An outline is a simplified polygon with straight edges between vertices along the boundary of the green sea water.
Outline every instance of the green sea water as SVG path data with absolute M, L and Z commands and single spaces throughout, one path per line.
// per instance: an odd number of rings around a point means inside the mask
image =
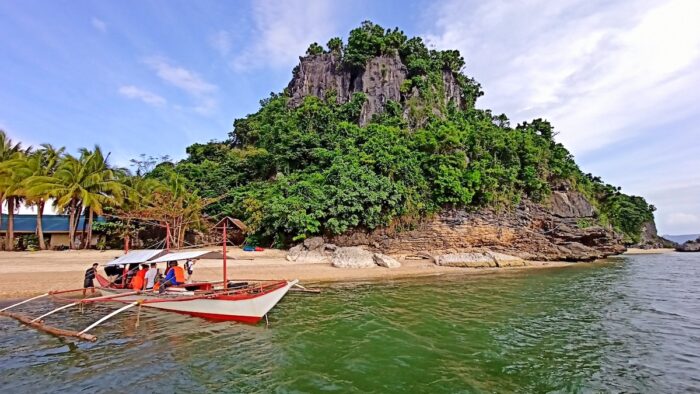
M 323 295 L 290 294 L 270 313 L 270 326 L 221 323 L 143 309 L 139 328 L 135 328 L 136 313 L 127 313 L 96 329 L 100 341 L 88 343 L 62 339 L 30 330 L 13 320 L 0 317 L 0 393 L 87 392 L 263 392 L 425 392 L 438 393 L 475 392 L 641 392 L 656 393 L 697 392 L 700 385 L 700 254 L 674 254 L 627 256 L 600 263 L 569 267 L 478 275 L 335 285 L 324 288 Z M 75 310 L 53 318 L 49 323 L 83 328 L 108 308 L 98 304 L 87 309 L 84 315 Z M 52 306 L 49 302 L 21 310 L 33 315 Z

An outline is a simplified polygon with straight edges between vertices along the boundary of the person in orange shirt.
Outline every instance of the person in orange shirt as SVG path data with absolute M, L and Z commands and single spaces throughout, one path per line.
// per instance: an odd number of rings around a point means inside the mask
M 143 290 L 145 283 L 145 276 L 149 268 L 147 264 L 142 264 L 140 269 L 136 274 L 132 280 L 131 285 L 132 289 L 135 290 Z

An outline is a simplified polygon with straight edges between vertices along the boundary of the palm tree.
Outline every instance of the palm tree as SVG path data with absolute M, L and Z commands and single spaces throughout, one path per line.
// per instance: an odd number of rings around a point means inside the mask
M 69 215 L 69 229 L 70 247 L 75 248 L 74 241 L 78 222 L 81 213 L 85 207 L 87 213 L 89 230 L 86 238 L 89 246 L 93 216 L 95 214 L 101 215 L 104 207 L 110 205 L 119 205 L 123 200 L 123 192 L 124 188 L 113 169 L 109 165 L 99 146 L 95 146 L 94 150 L 81 149 L 80 156 L 66 155 L 57 168 L 53 176 L 41 176 L 33 177 L 28 183 L 28 193 L 39 195 L 51 195 L 54 199 L 54 205 L 59 211 Z
M 1 128 L 0 131 L 0 163 L 4 163 L 13 159 L 22 152 L 21 143 L 14 143 Z M 4 172 L 0 171 L 0 196 L 0 225 L 2 225 L 2 209 L 5 202 L 6 194 L 6 186 L 5 185 L 9 180 L 11 173 L 8 168 Z
M 23 179 L 22 174 L 18 174 L 14 169 L 20 163 L 25 159 L 26 155 L 30 152 L 31 148 L 23 150 L 20 143 L 14 144 L 4 131 L 0 130 L 0 225 L 2 222 L 2 204 L 7 201 L 8 209 L 8 219 L 6 235 L 6 250 L 14 250 L 14 216 L 15 212 L 22 200 L 21 184 Z
M 42 250 L 46 249 L 43 231 L 43 214 L 46 202 L 52 195 L 46 193 L 40 194 L 32 194 L 28 187 L 33 177 L 46 176 L 53 176 L 58 167 L 65 148 L 56 148 L 49 144 L 42 144 L 40 149 L 34 152 L 23 160 L 18 161 L 14 167 L 14 171 L 20 179 L 21 183 L 20 193 L 24 198 L 27 205 L 33 205 L 37 207 L 36 227 L 36 231 L 39 241 L 39 246 Z

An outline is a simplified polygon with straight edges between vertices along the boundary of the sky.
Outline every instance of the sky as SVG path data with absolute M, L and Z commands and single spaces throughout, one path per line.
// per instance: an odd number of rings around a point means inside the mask
M 346 39 L 348 31 L 368 19 L 387 28 L 399 27 L 409 36 L 421 36 L 435 49 L 459 49 L 466 60 L 465 73 L 480 82 L 485 93 L 476 106 L 507 114 L 512 124 L 536 118 L 550 119 L 558 133 L 557 138 L 573 153 L 583 170 L 599 176 L 630 194 L 641 195 L 657 207 L 656 222 L 661 234 L 700 233 L 700 22 L 700 0 L 671 0 L 602 1 L 598 0 L 464 1 L 289 0 L 285 1 L 132 1 L 0 1 L 0 128 L 26 145 L 49 143 L 73 150 L 98 144 L 110 153 L 111 162 L 124 166 L 141 154 L 184 159 L 186 147 L 192 143 L 226 139 L 235 119 L 257 111 L 260 100 L 285 88 L 300 57 L 311 42 L 325 43 L 334 35 Z

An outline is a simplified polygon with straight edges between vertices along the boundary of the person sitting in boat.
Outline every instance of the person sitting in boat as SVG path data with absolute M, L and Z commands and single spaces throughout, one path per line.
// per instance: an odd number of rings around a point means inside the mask
M 125 287 L 130 288 L 128 287 L 132 287 L 132 281 L 137 272 L 139 267 L 138 263 L 134 263 L 136 264 L 131 264 L 128 266 L 128 270 L 126 274 L 125 281 Z
M 180 285 L 185 283 L 185 276 L 183 268 L 178 265 L 177 261 L 170 261 L 169 264 L 169 269 L 165 277 L 161 282 L 158 291 L 161 293 L 165 291 L 167 287 Z
M 151 263 L 150 268 L 146 273 L 144 278 L 145 282 L 145 289 L 148 290 L 152 290 L 156 283 L 158 279 L 159 271 L 157 268 L 157 264 L 155 263 Z
M 187 274 L 186 281 L 187 284 L 192 283 L 191 279 L 193 272 L 194 265 L 196 261 L 196 260 L 189 259 L 184 263 L 184 268 Z
M 145 282 L 145 276 L 148 270 L 149 266 L 146 264 L 142 264 L 141 269 L 137 271 L 132 280 L 131 285 L 132 289 L 135 290 L 143 290 Z
M 93 280 L 95 279 L 97 272 L 98 263 L 94 263 L 91 267 L 87 269 L 85 273 L 84 280 L 83 297 L 85 297 L 87 289 L 90 288 L 93 295 L 95 292 Z

